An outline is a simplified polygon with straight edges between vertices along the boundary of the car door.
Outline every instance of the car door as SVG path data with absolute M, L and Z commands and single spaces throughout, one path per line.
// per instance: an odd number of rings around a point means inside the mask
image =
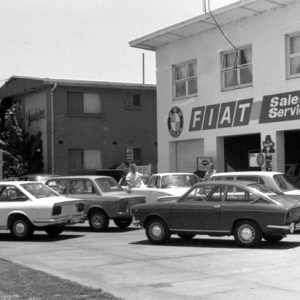
M 13 185 L 8 184 L 6 185 L 1 185 L 0 188 L 0 226 L 6 226 L 7 222 L 7 218 L 12 211 L 22 211 L 26 213 L 30 216 L 32 211 L 31 200 L 21 191 L 15 186 Z
M 223 194 L 223 190 L 222 186 L 216 183 L 217 184 L 210 184 L 199 186 L 194 187 L 185 197 L 178 202 L 173 205 L 170 212 L 171 218 L 171 223 L 170 225 L 171 229 L 185 230 L 200 231 L 212 231 L 217 230 L 218 226 L 220 211 L 222 200 Z

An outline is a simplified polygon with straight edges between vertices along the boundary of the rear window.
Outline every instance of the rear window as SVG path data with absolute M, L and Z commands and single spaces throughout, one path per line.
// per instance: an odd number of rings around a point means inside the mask
M 232 176 L 214 176 L 210 179 L 215 180 L 234 180 L 234 177 Z
M 260 183 L 264 184 L 265 183 L 263 179 L 261 177 L 257 176 L 251 176 L 247 175 L 249 176 L 237 176 L 237 180 L 240 181 L 248 181 Z

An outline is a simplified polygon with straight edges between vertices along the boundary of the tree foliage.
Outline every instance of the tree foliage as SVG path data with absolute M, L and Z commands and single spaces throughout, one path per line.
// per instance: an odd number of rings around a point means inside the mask
M 28 138 L 22 127 L 22 123 L 18 118 L 19 103 L 12 103 L 12 101 L 5 99 L 5 101 L 1 101 L 0 110 L 0 126 L 1 130 L 0 137 L 0 149 L 3 154 L 3 178 L 17 178 L 25 174 L 35 172 L 42 172 L 43 166 L 41 152 L 42 154 L 41 135 L 39 132 L 36 137 L 32 136 Z

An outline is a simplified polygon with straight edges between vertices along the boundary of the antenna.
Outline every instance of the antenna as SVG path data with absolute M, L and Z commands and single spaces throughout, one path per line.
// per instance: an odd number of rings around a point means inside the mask
M 206 4 L 206 0 L 202 0 L 202 9 L 204 13 L 207 13 Z
M 146 54 L 142 53 L 142 83 L 145 84 L 145 55 Z

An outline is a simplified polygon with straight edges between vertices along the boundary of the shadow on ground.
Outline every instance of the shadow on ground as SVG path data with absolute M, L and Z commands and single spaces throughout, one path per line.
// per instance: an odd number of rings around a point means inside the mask
M 191 240 L 186 241 L 178 237 L 178 238 L 174 237 L 164 244 L 160 244 L 159 246 L 178 247 L 199 247 L 216 248 L 249 249 L 247 250 L 256 249 L 260 249 L 267 250 L 265 249 L 276 250 L 287 250 L 293 248 L 300 247 L 300 242 L 281 241 L 277 243 L 272 244 L 262 240 L 262 243 L 256 247 L 250 248 L 245 248 L 240 246 L 236 243 L 234 239 L 230 240 L 206 238 L 195 238 Z M 131 243 L 129 244 L 138 245 L 157 246 L 146 240 Z

